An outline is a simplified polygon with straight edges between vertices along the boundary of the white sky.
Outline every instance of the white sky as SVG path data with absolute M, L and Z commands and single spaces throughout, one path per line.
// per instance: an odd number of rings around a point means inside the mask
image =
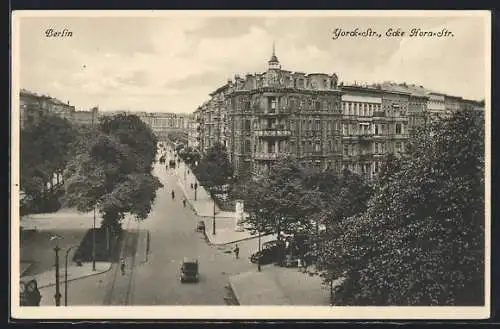
M 264 13 L 262 17 L 225 17 L 175 16 L 134 18 L 130 17 L 98 17 L 64 18 L 22 17 L 20 25 L 20 87 L 59 98 L 77 106 L 81 111 L 97 104 L 103 111 L 125 109 L 140 111 L 189 113 L 209 98 L 208 94 L 223 84 L 236 73 L 243 74 L 265 71 L 271 54 L 272 42 L 276 42 L 276 53 L 284 69 L 309 73 L 318 72 L 337 73 L 341 81 L 349 82 L 358 81 L 374 82 L 388 80 L 419 84 L 438 91 L 481 100 L 485 95 L 485 63 L 486 57 L 485 18 L 478 17 L 365 17 L 361 15 L 352 17 L 270 17 Z M 454 33 L 453 38 L 355 38 L 331 39 L 331 31 L 336 28 L 351 29 L 355 27 L 362 29 L 371 28 L 384 34 L 389 27 L 407 30 L 414 27 L 437 30 L 445 28 Z M 73 34 L 72 38 L 45 38 L 44 31 L 50 28 L 56 30 L 69 29 Z

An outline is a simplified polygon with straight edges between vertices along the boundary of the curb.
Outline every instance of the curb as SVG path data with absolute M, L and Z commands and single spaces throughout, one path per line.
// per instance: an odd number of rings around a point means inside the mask
M 204 236 L 205 234 L 205 239 L 209 245 L 214 246 L 223 246 L 228 245 L 239 242 L 254 239 L 259 237 L 257 236 L 252 236 L 236 240 L 226 242 L 218 243 L 212 243 L 214 242 L 210 241 L 209 234 L 208 235 L 205 229 Z M 261 238 L 266 236 L 268 235 L 261 235 Z
M 192 209 L 196 216 L 201 217 L 208 217 L 206 216 L 202 216 L 196 209 L 192 201 L 195 201 L 188 198 L 187 192 L 183 184 L 182 183 L 180 178 L 176 171 L 175 173 L 177 180 L 178 186 L 180 187 L 183 192 L 183 194 L 186 199 L 186 200 L 190 207 Z
M 111 263 L 108 269 L 101 271 L 78 277 L 70 279 L 68 279 L 68 282 L 70 282 L 85 278 L 86 278 L 97 275 L 103 274 L 110 271 L 113 266 L 113 263 Z M 41 285 L 37 287 L 40 289 L 54 286 L 57 284 L 53 283 L 49 283 L 51 284 Z
M 239 307 L 241 305 L 240 300 L 240 298 L 237 293 L 235 289 L 234 290 L 234 285 L 231 279 L 231 277 L 228 278 L 230 288 L 231 288 L 233 294 L 236 299 Z
M 113 267 L 114 264 L 117 264 L 113 262 L 110 262 L 110 264 L 108 268 L 104 270 L 98 272 L 92 273 L 82 276 L 66 280 L 68 281 L 66 282 L 70 282 L 85 278 L 86 278 L 102 274 L 109 272 Z M 54 283 L 49 283 L 51 284 L 42 285 L 38 286 L 39 289 L 44 288 L 51 287 L 57 285 Z M 120 244 L 120 258 L 123 251 L 123 241 L 121 241 Z M 128 223 L 130 223 L 130 219 L 129 218 Z

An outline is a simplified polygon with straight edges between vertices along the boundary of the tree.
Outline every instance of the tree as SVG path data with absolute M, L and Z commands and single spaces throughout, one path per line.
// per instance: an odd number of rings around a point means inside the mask
M 156 139 L 148 127 L 133 115 L 118 115 L 113 117 L 105 117 L 100 124 L 97 131 L 90 132 L 87 137 L 92 138 L 79 144 L 82 150 L 69 164 L 65 173 L 66 178 L 64 202 L 69 206 L 74 206 L 80 211 L 90 211 L 96 207 L 103 216 L 103 225 L 111 227 L 116 234 L 121 228 L 121 221 L 127 213 L 133 214 L 139 220 L 145 219 L 149 213 L 157 191 L 162 185 L 158 179 L 151 174 L 152 165 L 156 154 Z
M 308 185 L 306 178 L 311 174 L 294 159 L 287 157 L 280 160 L 269 169 L 261 178 L 244 182 L 238 187 L 239 195 L 245 202 L 245 206 L 255 216 L 250 216 L 245 222 L 251 231 L 255 232 L 259 230 L 267 234 L 276 233 L 281 240 L 281 233 L 290 234 L 296 236 L 301 233 L 307 233 L 311 227 L 312 220 L 322 207 L 320 193 L 317 187 Z
M 223 144 L 217 143 L 207 151 L 207 154 L 201 160 L 195 170 L 198 180 L 203 183 L 209 188 L 217 189 L 228 183 L 232 176 L 233 172 L 232 167 L 228 159 L 226 148 Z
M 325 244 L 325 250 L 329 251 L 324 263 L 336 268 L 336 275 L 346 275 L 346 280 L 341 293 L 335 294 L 335 303 L 345 305 L 409 305 L 414 306 L 445 305 L 449 306 L 480 305 L 484 304 L 484 119 L 481 114 L 473 111 L 458 111 L 450 119 L 433 122 L 418 132 L 408 151 L 408 157 L 399 159 L 391 164 L 396 171 L 387 173 L 379 181 L 363 215 L 346 218 L 335 226 L 336 236 Z
M 20 183 L 22 191 L 40 205 L 46 197 L 50 197 L 53 191 L 46 186 L 52 186 L 52 180 L 55 174 L 58 179 L 62 174 L 71 155 L 71 151 L 78 137 L 78 133 L 68 120 L 49 114 L 44 114 L 36 123 L 29 123 L 21 130 L 20 143 Z

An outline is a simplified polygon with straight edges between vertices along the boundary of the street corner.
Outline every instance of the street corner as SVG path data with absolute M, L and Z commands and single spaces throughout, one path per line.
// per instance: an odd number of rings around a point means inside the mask
M 60 271 L 60 277 L 63 282 L 65 277 L 67 274 L 67 282 L 71 282 L 77 280 L 106 273 L 112 268 L 112 262 L 96 262 L 95 271 L 93 268 L 92 263 L 87 263 L 82 266 L 74 266 L 68 267 L 66 275 L 66 270 L 62 269 Z M 56 285 L 55 278 L 55 271 L 49 271 L 38 274 L 39 275 L 21 277 L 21 281 L 25 281 L 33 279 L 37 280 L 38 286 L 40 289 L 43 288 L 51 287 Z

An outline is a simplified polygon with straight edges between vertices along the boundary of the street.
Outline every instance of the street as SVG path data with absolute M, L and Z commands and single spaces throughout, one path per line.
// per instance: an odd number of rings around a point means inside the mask
M 229 276 L 248 271 L 257 271 L 256 265 L 249 262 L 249 256 L 258 249 L 258 238 L 237 242 L 241 251 L 237 260 L 232 252 L 234 244 L 222 246 L 212 246 L 207 243 L 202 233 L 195 230 L 199 218 L 189 206 L 184 207 L 182 203 L 182 191 L 173 169 L 166 169 L 164 165 L 156 164 L 153 172 L 165 186 L 157 192 L 157 196 L 149 217 L 140 224 L 140 230 L 150 230 L 150 248 L 147 262 L 137 260 L 127 264 L 126 275 L 122 276 L 118 264 L 114 264 L 109 272 L 69 282 L 68 287 L 68 305 L 223 305 Z M 180 284 L 180 263 L 184 257 L 197 258 L 199 262 L 200 282 Z M 54 305 L 55 287 L 48 287 L 40 290 L 43 296 L 41 305 Z M 172 188 L 175 193 L 175 201 L 171 197 Z M 269 241 L 270 237 L 263 237 L 262 242 Z M 129 229 L 134 230 L 137 225 L 131 224 Z M 62 286 L 61 293 L 65 294 Z M 127 228 L 126 222 L 123 227 Z
M 240 244 L 241 258 L 236 261 L 233 254 L 224 252 L 225 248 L 220 248 L 209 246 L 201 233 L 195 231 L 198 218 L 189 207 L 184 208 L 182 202 L 182 193 L 177 184 L 177 178 L 171 169 L 167 170 L 164 166 L 157 166 L 154 173 L 160 178 L 165 187 L 158 192 L 154 207 L 149 218 L 141 225 L 143 229 L 148 229 L 151 235 L 150 246 L 150 252 L 148 262 L 138 266 L 134 269 L 128 305 L 224 305 L 225 287 L 228 283 L 228 274 L 234 274 L 256 268 L 248 260 L 243 249 L 248 249 L 247 244 Z M 179 278 L 181 261 L 184 257 L 197 258 L 199 262 L 200 282 L 181 284 Z M 173 188 L 177 197 L 172 201 L 170 193 Z

